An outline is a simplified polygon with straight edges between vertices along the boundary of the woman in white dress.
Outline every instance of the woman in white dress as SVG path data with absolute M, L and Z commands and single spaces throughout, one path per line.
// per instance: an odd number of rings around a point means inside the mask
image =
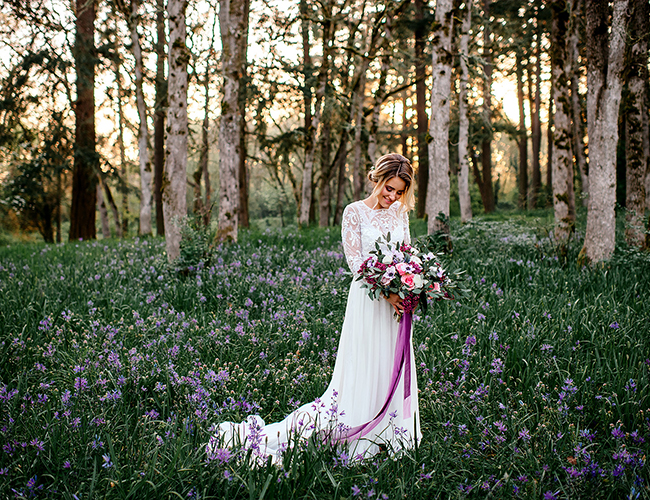
M 273 462 L 280 463 L 283 451 L 289 446 L 309 437 L 315 432 L 324 442 L 348 444 L 350 458 L 359 459 L 373 455 L 382 447 L 393 453 L 412 446 L 421 438 L 413 348 L 410 340 L 411 328 L 409 323 L 407 335 L 398 337 L 399 324 L 393 315 L 402 313 L 401 299 L 395 293 L 381 300 L 371 300 L 359 281 L 353 280 L 350 287 L 334 370 L 328 387 L 321 397 L 300 407 L 279 423 L 265 424 L 259 416 L 251 416 L 242 423 L 224 422 L 206 448 L 209 457 L 217 452 L 218 448 L 241 445 L 252 450 L 261 461 L 271 455 Z M 355 275 L 379 238 L 390 233 L 392 241 L 410 242 L 408 211 L 414 207 L 413 170 L 409 161 L 398 153 L 380 157 L 367 177 L 375 187 L 368 198 L 352 203 L 345 208 L 342 223 L 342 241 L 347 263 Z

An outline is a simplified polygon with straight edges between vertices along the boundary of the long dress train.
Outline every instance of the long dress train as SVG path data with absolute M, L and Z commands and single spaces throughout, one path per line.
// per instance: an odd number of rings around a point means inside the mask
M 231 446 L 239 444 L 252 449 L 257 457 L 264 459 L 270 455 L 275 463 L 280 463 L 283 452 L 289 444 L 308 438 L 315 432 L 319 432 L 325 440 L 348 443 L 351 458 L 365 458 L 379 452 L 379 446 L 384 446 L 394 453 L 413 446 L 421 437 L 418 406 L 418 396 L 413 349 L 410 339 L 411 328 L 408 324 L 408 344 L 403 347 L 408 366 L 395 377 L 396 356 L 400 354 L 398 343 L 399 323 L 394 319 L 392 306 L 386 300 L 371 300 L 359 281 L 353 280 L 350 287 L 335 365 L 330 383 L 321 397 L 296 409 L 280 422 L 267 424 L 258 416 L 250 416 L 242 423 L 226 422 L 221 423 L 217 434 L 207 446 L 208 455 L 218 446 Z M 396 202 L 386 209 L 371 210 L 362 200 L 347 206 L 343 214 L 342 237 L 344 250 L 349 267 L 355 273 L 374 248 L 377 239 L 390 233 L 392 241 L 410 241 L 407 213 L 400 210 L 400 203 Z M 410 372 L 410 391 L 404 386 L 406 377 L 403 372 Z M 392 382 L 397 385 L 391 398 L 389 391 Z M 410 392 L 410 400 L 405 402 L 405 398 Z

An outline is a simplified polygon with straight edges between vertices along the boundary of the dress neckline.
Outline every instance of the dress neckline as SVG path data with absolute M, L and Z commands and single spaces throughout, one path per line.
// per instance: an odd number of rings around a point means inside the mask
M 359 200 L 359 203 L 365 207 L 368 210 L 374 213 L 374 212 L 379 213 L 387 213 L 395 206 L 401 203 L 399 200 L 394 202 L 391 206 L 385 209 L 381 208 L 382 209 L 375 209 L 370 207 L 366 204 L 364 200 Z

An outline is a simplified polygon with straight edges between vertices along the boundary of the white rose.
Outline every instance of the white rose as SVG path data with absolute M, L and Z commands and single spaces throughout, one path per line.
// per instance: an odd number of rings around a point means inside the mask
M 417 274 L 413 276 L 413 280 L 414 288 L 421 288 L 423 285 L 423 279 L 421 275 Z
M 415 256 L 412 256 L 410 260 L 410 262 L 421 266 L 422 262 L 419 257 Z
M 393 258 L 392 254 L 388 254 L 383 257 L 382 262 L 383 264 L 388 265 L 392 263 L 393 262 Z

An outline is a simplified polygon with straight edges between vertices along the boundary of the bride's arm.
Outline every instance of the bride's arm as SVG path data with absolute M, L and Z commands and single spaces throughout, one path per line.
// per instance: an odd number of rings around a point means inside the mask
M 344 211 L 342 221 L 342 242 L 345 255 L 349 268 L 353 273 L 357 273 L 363 262 L 361 239 L 361 231 L 359 214 L 357 209 L 349 204 Z

